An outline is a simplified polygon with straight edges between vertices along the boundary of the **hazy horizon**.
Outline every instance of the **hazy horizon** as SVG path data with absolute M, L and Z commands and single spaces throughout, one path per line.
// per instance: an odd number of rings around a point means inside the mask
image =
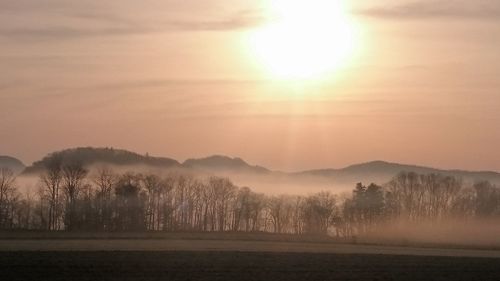
M 302 169 L 288 170 L 266 166 L 259 163 L 251 162 L 244 158 L 237 155 L 233 155 L 217 154 L 217 153 L 205 155 L 195 156 L 183 159 L 179 159 L 168 155 L 154 155 L 144 151 L 144 153 L 130 150 L 118 147 L 108 146 L 103 147 L 91 147 L 94 148 L 110 148 L 118 150 L 123 150 L 144 155 L 148 155 L 152 157 L 167 158 L 175 160 L 182 164 L 183 163 L 188 160 L 210 158 L 208 157 L 219 156 L 228 157 L 232 159 L 239 158 L 246 162 L 249 166 L 260 166 L 274 172 L 282 172 L 289 173 L 327 169 L 341 169 L 356 165 L 378 162 L 384 162 L 390 164 L 404 165 L 422 167 L 447 171 L 460 170 L 474 172 L 491 172 L 500 173 L 500 171 L 491 169 L 487 170 L 472 170 L 459 167 L 439 167 L 422 164 L 397 162 L 384 159 L 374 159 L 362 161 L 354 163 L 348 163 L 342 166 L 332 166 L 310 167 L 306 167 Z M 24 161 L 12 154 L 0 154 L 2 156 L 12 157 L 18 159 L 26 166 L 30 166 L 35 162 L 40 160 L 52 153 L 62 151 L 68 149 L 73 149 L 79 147 L 69 147 L 67 148 L 59 149 L 48 152 L 30 162 Z

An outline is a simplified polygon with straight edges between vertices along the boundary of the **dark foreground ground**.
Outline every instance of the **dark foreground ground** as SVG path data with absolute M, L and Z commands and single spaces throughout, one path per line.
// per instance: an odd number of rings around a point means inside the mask
M 385 255 L 365 254 L 311 253 L 302 253 L 211 251 L 86 251 L 69 252 L 65 251 L 50 252 L 22 251 L 0 252 L 0 280 L 21 280 L 25 281 L 34 280 L 157 280 L 229 280 L 233 281 L 256 280 L 282 280 L 290 281 L 299 280 L 303 281 L 314 280 L 482 280 L 500 280 L 500 259 L 495 258 Z

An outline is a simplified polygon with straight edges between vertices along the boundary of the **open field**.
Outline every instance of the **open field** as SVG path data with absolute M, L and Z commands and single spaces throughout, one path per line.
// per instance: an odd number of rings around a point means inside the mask
M 159 231 L 143 232 L 79 232 L 57 231 L 0 231 L 0 240 L 32 240 L 47 239 L 68 240 L 75 239 L 86 240 L 99 239 L 103 240 L 128 239 L 135 239 L 146 240 L 150 239 L 157 240 L 232 240 L 265 241 L 298 242 L 327 242 L 329 243 L 346 241 L 343 239 L 339 239 L 326 235 L 305 235 L 283 234 L 278 234 L 266 232 L 233 232 L 229 231 L 219 232 L 163 232 Z
M 318 280 L 408 280 L 500 280 L 500 259 L 486 258 L 404 256 L 390 255 L 296 253 L 263 252 L 203 251 L 199 252 L 191 251 L 135 251 L 129 252 L 119 251 L 35 252 L 0 252 L 0 275 L 3 280 L 15 281 L 44 280 L 176 280 L 282 280 L 290 281 L 299 280 L 303 281 Z
M 466 249 L 428 248 L 372 245 L 356 245 L 335 243 L 289 242 L 267 241 L 223 240 L 169 239 L 66 239 L 62 240 L 56 239 L 42 239 L 32 240 L 22 239 L 20 240 L 0 240 L 0 251 L 99 251 L 220 251 L 290 253 L 314 253 L 337 254 L 368 254 L 430 256 L 469 257 L 477 257 L 500 258 L 500 251 L 494 250 Z
M 405 280 L 500 280 L 500 251 L 494 250 L 411 247 L 343 244 L 338 242 L 328 241 L 307 242 L 295 237 L 296 241 L 289 241 L 294 237 L 266 235 L 245 236 L 227 233 L 210 235 L 173 233 L 160 236 L 147 238 L 147 234 L 128 234 L 112 235 L 105 239 L 96 234 L 92 239 L 84 239 L 76 235 L 70 236 L 59 234 L 66 239 L 33 234 L 17 237 L 0 239 L 0 272 L 1 280 L 77 280 L 236 280 L 240 281 L 249 280 Z

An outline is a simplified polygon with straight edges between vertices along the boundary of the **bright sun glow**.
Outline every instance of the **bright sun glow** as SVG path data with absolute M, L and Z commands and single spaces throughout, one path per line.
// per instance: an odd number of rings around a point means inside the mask
M 269 24 L 254 32 L 251 37 L 251 44 L 254 54 L 274 77 L 281 79 L 309 79 L 318 78 L 339 68 L 352 54 L 357 44 L 357 37 L 353 26 L 348 17 L 342 0 L 272 0 L 270 7 L 273 20 Z

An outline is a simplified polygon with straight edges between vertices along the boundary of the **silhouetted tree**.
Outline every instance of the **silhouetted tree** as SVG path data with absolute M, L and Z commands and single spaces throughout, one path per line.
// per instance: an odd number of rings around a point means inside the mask
M 48 203 L 48 213 L 47 230 L 59 230 L 60 228 L 61 209 L 60 200 L 60 186 L 62 179 L 63 174 L 62 171 L 62 158 L 54 156 L 48 161 L 46 163 L 45 169 L 40 176 L 40 180 L 42 188 L 41 196 L 47 199 Z M 45 214 L 41 213 L 43 222 Z
M 85 178 L 88 172 L 79 162 L 73 162 L 62 165 L 62 184 L 65 196 L 65 214 L 64 218 L 65 224 L 65 229 L 70 231 L 78 229 L 78 197 L 80 192 Z
M 268 207 L 270 219 L 272 223 L 274 232 L 277 233 L 286 233 L 292 231 L 292 224 L 291 220 L 293 217 L 293 212 L 294 204 L 292 196 L 281 195 L 279 196 L 273 196 L 268 199 Z
M 118 176 L 112 170 L 108 168 L 103 167 L 97 169 L 96 173 L 92 176 L 92 181 L 96 187 L 96 192 L 95 205 L 97 218 L 96 218 L 99 230 L 112 230 L 112 213 L 113 215 L 112 205 L 113 197 L 112 199 L 113 192 L 118 180 Z
M 500 215 L 500 188 L 488 182 L 480 182 L 468 187 L 458 178 L 446 175 L 403 172 L 394 177 L 390 182 L 382 186 L 373 183 L 369 185 L 357 184 L 351 194 L 336 196 L 328 192 L 322 192 L 306 196 L 276 195 L 270 196 L 254 192 L 248 187 L 239 188 L 227 178 L 214 176 L 203 178 L 180 172 L 161 175 L 149 172 L 144 174 L 130 173 L 118 174 L 108 168 L 96 168 L 87 181 L 88 172 L 80 162 L 68 161 L 55 155 L 43 161 L 46 167 L 40 175 L 39 198 L 33 198 L 31 194 L 22 194 L 16 190 L 13 173 L 5 169 L 0 170 L 0 228 L 45 229 L 49 230 L 122 231 L 260 231 L 280 233 L 311 234 L 333 234 L 339 237 L 354 237 L 398 220 L 414 222 L 427 221 L 435 222 L 452 217 L 469 218 L 488 218 Z
M 144 212 L 144 203 L 143 198 L 141 195 L 142 188 L 140 175 L 130 173 L 126 173 L 120 177 L 115 189 L 116 199 L 116 217 L 115 224 L 116 230 L 135 231 L 144 230 L 146 226 Z
M 500 215 L 500 189 L 490 183 L 490 182 L 485 181 L 476 183 L 473 187 L 475 191 L 476 195 L 476 209 L 475 211 L 477 216 L 482 217 L 490 217 L 496 215 Z
M 335 196 L 328 192 L 321 192 L 314 195 L 307 197 L 304 204 L 303 211 L 303 215 L 306 233 L 319 234 L 327 234 L 329 228 L 333 221 L 331 220 L 334 218 L 336 209 L 336 201 Z
M 15 179 L 16 179 L 12 170 L 2 167 L 0 170 L 0 228 L 8 228 L 10 222 L 12 218 L 12 213 L 11 213 L 15 198 L 16 198 Z

